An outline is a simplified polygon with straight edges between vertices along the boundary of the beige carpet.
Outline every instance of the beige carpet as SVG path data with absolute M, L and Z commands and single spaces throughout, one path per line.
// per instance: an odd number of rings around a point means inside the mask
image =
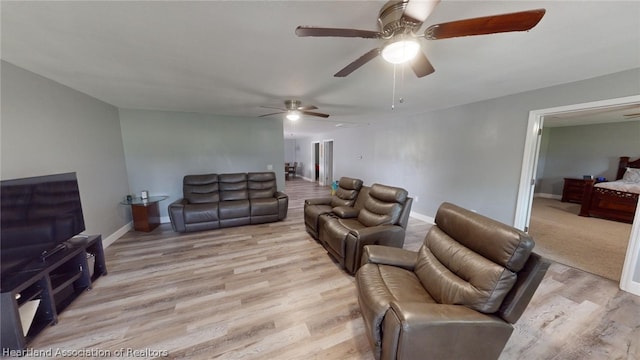
M 620 280 L 623 265 L 632 225 L 608 220 L 578 216 L 581 204 L 569 203 L 564 203 L 558 200 L 543 198 L 534 198 L 529 232 L 534 238 L 536 242 L 535 251 L 551 260 L 617 281 Z

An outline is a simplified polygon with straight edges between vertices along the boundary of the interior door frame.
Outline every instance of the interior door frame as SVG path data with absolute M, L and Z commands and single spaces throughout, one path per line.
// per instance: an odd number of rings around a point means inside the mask
M 519 188 L 514 222 L 514 226 L 522 230 L 528 230 L 530 219 L 536 177 L 536 173 L 542 132 L 545 116 L 564 114 L 579 111 L 604 109 L 636 104 L 640 103 L 640 95 L 631 96 L 551 108 L 530 111 L 527 128 Z M 634 273 L 640 266 L 640 204 L 636 209 L 636 213 L 630 236 L 622 272 L 620 284 L 620 289 L 640 296 L 640 278 L 634 280 Z

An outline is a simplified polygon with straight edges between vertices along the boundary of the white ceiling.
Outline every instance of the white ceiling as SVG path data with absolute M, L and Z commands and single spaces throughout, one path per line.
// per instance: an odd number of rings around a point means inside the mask
M 398 69 L 395 94 L 395 110 L 391 110 L 394 67 L 377 58 L 345 78 L 334 78 L 333 74 L 369 50 L 380 45 L 379 40 L 351 38 L 298 38 L 294 32 L 296 25 L 306 25 L 377 30 L 377 14 L 385 1 L 108 1 L 32 2 L 3 0 L 1 4 L 2 59 L 119 107 L 195 112 L 244 117 L 256 117 L 273 111 L 260 106 L 280 106 L 286 98 L 299 99 L 332 116 L 328 120 L 305 118 L 293 125 L 285 120 L 285 136 L 299 136 L 332 128 L 339 123 L 354 126 L 385 120 L 391 115 L 415 114 L 640 67 L 640 1 L 442 1 L 423 26 L 460 19 L 546 7 L 547 14 L 532 31 L 422 42 L 423 48 L 436 70 L 434 74 L 419 79 L 409 70 Z

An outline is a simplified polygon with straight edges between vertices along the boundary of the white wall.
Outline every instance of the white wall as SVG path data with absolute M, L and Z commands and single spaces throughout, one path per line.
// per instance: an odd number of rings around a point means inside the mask
M 296 146 L 297 140 L 295 139 L 285 139 L 284 142 L 284 158 L 285 162 L 294 163 L 292 162 L 297 161 L 296 156 Z
M 539 109 L 640 94 L 640 68 L 605 76 L 456 107 L 412 116 L 400 117 L 391 112 L 386 122 L 372 126 L 338 130 L 306 139 L 302 147 L 310 147 L 311 141 L 329 138 L 334 139 L 334 178 L 349 176 L 361 178 L 367 184 L 377 182 L 406 188 L 413 197 L 418 197 L 412 208 L 415 212 L 432 217 L 442 202 L 449 201 L 472 209 L 503 222 L 512 224 L 514 220 L 529 111 Z
M 1 164 L 1 179 L 8 179 L 69 172 L 77 172 L 87 234 L 101 234 L 106 238 L 120 229 L 131 221 L 127 208 L 118 204 L 129 190 L 118 112 L 115 107 L 53 81 L 3 61 L 1 65 Z
M 315 166 L 314 162 L 312 160 L 312 153 L 310 145 L 310 140 L 307 138 L 303 138 L 301 139 L 296 139 L 296 149 L 295 147 L 297 161 L 302 162 L 302 166 L 298 170 L 298 175 L 302 176 L 308 180 L 314 180 Z
M 170 195 L 169 199 L 160 204 L 161 216 L 168 222 L 167 206 L 172 202 L 182 197 L 182 181 L 184 176 L 189 174 L 251 172 L 268 171 L 269 164 L 276 173 L 278 189 L 284 190 L 284 153 L 283 128 L 281 119 L 227 117 L 194 113 L 142 110 L 120 109 L 120 118 L 126 163 L 131 192 L 138 195 L 141 190 L 148 190 L 151 195 Z

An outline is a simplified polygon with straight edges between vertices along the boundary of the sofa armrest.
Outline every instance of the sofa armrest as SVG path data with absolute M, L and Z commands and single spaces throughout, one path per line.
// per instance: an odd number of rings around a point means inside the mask
M 175 201 L 168 205 L 168 211 L 173 230 L 177 232 L 185 232 L 186 230 L 185 222 L 184 217 L 184 206 L 189 203 L 186 199 L 182 198 Z
M 318 198 L 306 199 L 304 204 L 306 205 L 304 206 L 315 205 L 331 205 L 332 198 L 330 197 L 325 197 L 321 198 Z
M 389 351 L 394 354 L 400 353 L 406 358 L 417 358 L 427 353 L 433 358 L 470 358 L 497 359 L 513 331 L 513 326 L 496 316 L 481 313 L 461 305 L 451 305 L 432 303 L 404 302 L 391 302 L 391 306 L 383 321 L 382 328 L 383 337 L 382 344 L 383 351 Z
M 395 225 L 381 225 L 376 226 L 350 230 L 345 239 L 344 244 L 344 267 L 347 272 L 354 275 L 361 263 L 363 248 L 368 245 L 381 245 L 398 248 L 402 248 L 404 243 L 405 231 L 402 227 Z
M 278 219 L 281 220 L 285 219 L 287 217 L 288 207 L 289 198 L 288 195 L 283 192 L 277 191 L 276 191 L 274 195 L 274 196 L 277 200 L 278 204 Z
M 357 238 L 362 246 L 367 245 L 381 245 L 392 246 L 401 249 L 404 243 L 405 231 L 403 228 L 397 225 L 379 225 L 377 226 L 368 227 L 357 229 L 351 229 L 349 234 L 356 238 Z
M 332 211 L 334 214 L 343 219 L 354 218 L 358 216 L 360 210 L 350 206 L 340 206 L 332 208 Z
M 411 271 L 415 268 L 418 252 L 407 250 L 399 248 L 377 245 L 368 245 L 364 247 L 361 264 L 370 263 L 400 267 Z

